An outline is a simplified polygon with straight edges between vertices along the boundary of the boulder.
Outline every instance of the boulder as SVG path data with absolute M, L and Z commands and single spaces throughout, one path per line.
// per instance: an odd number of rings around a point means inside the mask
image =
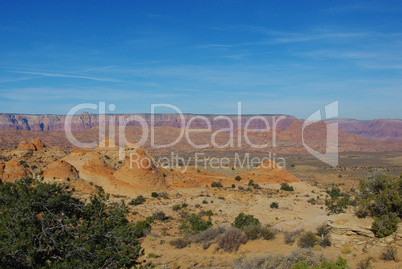
M 36 149 L 37 150 L 45 147 L 45 146 L 44 142 L 37 138 L 30 141 L 30 143 L 34 145 Z
M 35 145 L 34 144 L 29 142 L 29 143 L 24 142 L 26 141 L 21 141 L 18 146 L 17 149 L 29 149 L 33 151 L 37 150 L 36 149 Z

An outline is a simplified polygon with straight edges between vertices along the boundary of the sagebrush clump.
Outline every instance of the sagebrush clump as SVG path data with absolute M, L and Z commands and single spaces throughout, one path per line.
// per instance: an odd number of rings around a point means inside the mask
M 226 231 L 226 232 L 219 236 L 218 240 L 217 238 L 218 249 L 222 249 L 228 252 L 230 252 L 237 251 L 241 244 L 246 244 L 248 240 L 247 236 L 239 229 L 233 228 Z

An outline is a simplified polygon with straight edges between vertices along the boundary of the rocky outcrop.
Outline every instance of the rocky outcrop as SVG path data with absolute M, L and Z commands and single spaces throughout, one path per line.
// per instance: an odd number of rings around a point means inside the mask
M 20 149 L 32 149 L 30 150 L 35 151 L 37 150 L 45 147 L 45 145 L 43 141 L 37 138 L 36 139 L 32 139 L 29 143 L 27 143 L 24 141 L 20 142 L 17 148 Z
M 256 183 L 285 183 L 300 182 L 297 178 L 285 169 L 283 168 L 277 163 L 270 160 L 268 160 L 253 170 L 238 175 L 244 180 L 252 180 Z
M 11 160 L 7 162 L 6 162 L 4 166 L 2 174 L 0 176 L 1 181 L 4 182 L 14 182 L 18 180 L 23 177 L 25 177 L 31 175 L 31 172 L 26 168 L 20 162 L 16 160 Z
M 145 150 L 141 149 L 137 149 L 135 153 L 131 157 L 126 159 L 125 164 L 117 171 L 113 174 L 116 178 L 129 184 L 140 190 L 164 190 L 168 187 L 165 179 L 162 173 L 158 169 L 153 162 L 151 157 Z
M 63 160 L 58 160 L 56 161 L 45 168 L 44 173 L 43 175 L 45 179 L 78 179 L 79 177 L 78 170 L 77 172 L 76 168 L 67 162 Z
M 80 173 L 81 177 L 82 178 L 90 182 L 98 183 L 99 185 L 99 182 L 106 181 L 114 178 L 113 175 L 116 170 L 109 165 L 104 159 L 99 156 L 96 156 L 84 164 L 82 168 Z
M 31 139 L 30 144 L 33 144 L 35 146 L 36 150 L 40 149 L 45 147 L 45 146 L 44 142 L 37 138 L 32 140 Z

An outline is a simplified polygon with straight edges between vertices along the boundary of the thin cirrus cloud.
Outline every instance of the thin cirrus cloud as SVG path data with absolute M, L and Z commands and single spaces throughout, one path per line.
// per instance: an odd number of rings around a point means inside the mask
M 12 72 L 22 74 L 37 75 L 43 77 L 51 77 L 70 78 L 74 78 L 92 80 L 96 81 L 109 82 L 122 82 L 119 80 L 110 78 L 98 77 L 89 76 L 81 75 L 68 74 L 56 73 L 43 72 L 23 71 L 10 71 Z

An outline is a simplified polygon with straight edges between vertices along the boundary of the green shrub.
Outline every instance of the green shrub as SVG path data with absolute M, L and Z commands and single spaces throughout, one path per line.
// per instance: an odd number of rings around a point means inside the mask
M 183 208 L 182 207 L 181 205 L 180 205 L 175 205 L 172 207 L 173 211 L 178 211 Z
M 395 214 L 391 213 L 389 214 L 383 215 L 379 217 L 374 217 L 374 221 L 372 225 L 372 230 L 376 236 L 380 238 L 388 236 L 392 234 L 397 230 L 398 226 L 399 219 Z
M 281 185 L 280 189 L 286 191 L 294 191 L 294 190 L 293 186 L 291 186 L 287 183 L 281 183 Z
M 221 183 L 222 182 L 212 182 L 211 185 L 211 187 L 223 187 Z
M 310 248 L 314 247 L 317 243 L 316 233 L 310 231 L 308 232 L 304 232 L 300 237 L 298 241 L 298 246 L 302 248 Z
M 260 238 L 260 232 L 261 226 L 257 225 L 252 225 L 250 226 L 244 227 L 242 230 L 249 240 L 255 240 Z
M 136 267 L 140 264 L 139 257 L 143 254 L 138 239 L 143 236 L 150 227 L 149 223 L 144 222 L 130 223 L 127 219 L 128 209 L 124 203 L 107 203 L 109 196 L 101 189 L 94 195 L 90 197 L 87 203 L 73 196 L 73 191 L 68 191 L 66 185 L 44 183 L 36 179 L 25 178 L 13 183 L 6 183 L 0 186 L 0 248 L 0 268 L 99 268 L 103 267 L 126 268 Z
M 240 176 L 236 176 L 235 179 L 237 181 L 241 181 L 242 178 Z M 233 168 L 232 170 L 234 170 Z
M 209 210 L 205 212 L 205 216 L 211 217 L 212 215 L 213 217 L 213 212 L 210 210 Z
M 260 223 L 258 219 L 254 218 L 254 216 L 252 215 L 247 215 L 243 213 L 240 213 L 235 219 L 235 220 L 231 225 L 234 227 L 241 229 L 248 226 L 259 225 L 260 225 Z
M 233 185 L 232 183 L 231 188 L 235 188 L 236 187 L 234 183 Z
M 273 202 L 270 204 L 270 208 L 274 209 L 275 207 L 275 209 L 279 208 L 279 204 L 277 202 Z
M 168 218 L 164 212 L 162 211 L 157 212 L 153 213 L 152 218 L 156 220 L 160 220 L 163 221 L 168 219 Z
M 329 194 L 331 198 L 325 200 L 325 204 L 330 214 L 338 214 L 343 213 L 346 211 L 344 210 L 348 208 L 348 205 L 352 205 L 352 206 L 356 205 L 356 200 L 352 201 L 351 199 L 350 201 L 350 196 L 345 194 L 339 193 L 338 192 L 339 188 L 333 188 Z
M 146 200 L 143 196 L 139 195 L 141 196 L 138 196 L 134 199 L 133 199 L 127 204 L 132 205 L 138 205 L 143 204 Z
M 260 231 L 260 236 L 265 240 L 271 240 L 275 238 L 275 234 L 270 227 L 262 227 Z
M 357 214 L 360 217 L 371 216 L 378 217 L 391 213 L 395 213 L 400 219 L 402 216 L 402 178 L 396 178 L 381 174 L 373 174 L 368 179 L 360 181 L 360 187 L 359 200 Z
M 151 195 L 151 197 L 156 198 L 160 197 L 158 196 L 160 195 L 156 192 L 152 192 Z
M 188 216 L 187 216 L 181 220 L 181 224 L 179 228 L 182 233 L 185 233 L 196 234 L 212 226 L 212 223 L 209 219 L 208 221 L 204 220 L 199 216 L 194 213 Z

